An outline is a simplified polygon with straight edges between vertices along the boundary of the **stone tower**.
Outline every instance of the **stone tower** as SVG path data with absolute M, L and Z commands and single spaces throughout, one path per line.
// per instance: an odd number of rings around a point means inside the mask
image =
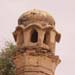
M 56 56 L 55 53 L 55 48 L 56 42 L 59 42 L 60 40 L 60 33 L 58 33 L 55 29 L 55 22 L 52 16 L 47 13 L 47 12 L 39 10 L 34 10 L 36 9 L 29 11 L 28 11 L 21 15 L 19 19 L 18 20 L 18 26 L 17 26 L 15 31 L 13 33 L 14 38 L 16 42 L 16 53 L 14 57 L 14 62 L 16 66 L 16 75 L 54 75 L 56 67 L 60 62 L 59 56 Z

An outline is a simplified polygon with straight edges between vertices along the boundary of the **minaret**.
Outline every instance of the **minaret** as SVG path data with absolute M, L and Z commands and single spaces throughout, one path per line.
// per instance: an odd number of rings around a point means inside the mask
M 16 75 L 55 75 L 55 70 L 57 66 L 60 62 L 59 56 L 55 55 L 55 48 L 56 42 L 59 42 L 60 40 L 60 33 L 57 32 L 55 28 L 55 22 L 52 16 L 46 12 L 44 11 L 33 9 L 33 10 L 25 12 L 26 13 L 22 14 L 18 20 L 18 27 L 17 25 L 15 32 L 14 30 L 13 34 L 16 44 L 16 53 L 13 60 L 16 66 Z

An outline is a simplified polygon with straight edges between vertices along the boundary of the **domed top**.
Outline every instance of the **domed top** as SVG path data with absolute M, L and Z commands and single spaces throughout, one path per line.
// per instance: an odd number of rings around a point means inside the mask
M 40 22 L 43 23 L 41 22 L 48 23 L 50 25 L 55 25 L 55 21 L 53 17 L 46 12 L 44 11 L 34 9 L 29 11 L 28 11 L 21 15 L 19 19 L 18 20 L 18 24 L 20 25 L 24 25 L 25 26 L 29 24 L 30 23 L 36 22 Z

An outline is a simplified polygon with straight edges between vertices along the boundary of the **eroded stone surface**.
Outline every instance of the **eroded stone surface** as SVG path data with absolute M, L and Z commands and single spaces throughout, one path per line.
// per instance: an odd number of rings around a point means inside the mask
M 58 65 L 60 61 L 59 57 L 55 55 L 55 48 L 56 42 L 59 42 L 60 40 L 60 33 L 57 32 L 55 28 L 55 21 L 52 16 L 47 13 L 47 12 L 39 10 L 35 10 L 35 9 L 30 11 L 23 13 L 25 14 L 22 14 L 18 20 L 18 27 L 17 25 L 15 32 L 14 30 L 13 34 L 16 44 L 16 53 L 13 60 L 16 66 L 16 75 L 54 75 L 55 69 L 57 65 L 57 63 Z

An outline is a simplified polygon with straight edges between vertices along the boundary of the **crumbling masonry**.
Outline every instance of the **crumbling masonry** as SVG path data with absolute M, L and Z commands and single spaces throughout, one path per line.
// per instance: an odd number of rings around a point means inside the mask
M 55 28 L 55 22 L 52 16 L 46 12 L 44 11 L 33 9 L 35 10 L 28 11 L 21 15 L 19 19 L 18 20 L 18 27 L 17 25 L 15 32 L 14 30 L 13 34 L 16 44 L 16 55 L 15 53 L 14 59 L 13 59 L 16 66 L 16 75 L 54 75 L 56 67 L 60 62 L 59 56 L 55 55 L 55 48 L 56 42 L 59 42 L 60 40 L 60 33 L 57 32 Z

